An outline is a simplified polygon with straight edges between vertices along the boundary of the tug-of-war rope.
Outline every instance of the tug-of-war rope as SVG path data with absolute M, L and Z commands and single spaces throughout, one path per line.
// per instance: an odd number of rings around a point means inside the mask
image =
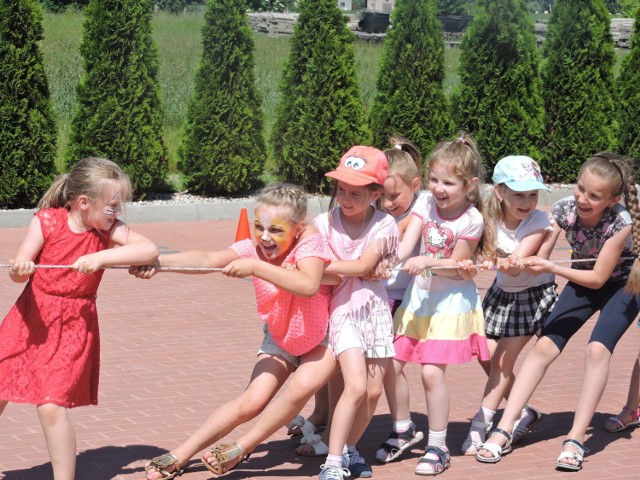
M 220 272 L 224 269 L 216 267 L 162 267 L 155 269 L 160 272 L 165 271 L 201 271 Z M 590 258 L 586 259 L 561 259 L 547 260 L 552 263 L 571 263 L 594 262 L 598 259 L 596 258 Z M 72 265 L 47 265 L 41 264 L 39 265 L 35 265 L 36 268 L 57 269 L 72 268 Z M 433 270 L 456 269 L 460 267 L 454 266 L 434 266 L 424 270 Z M 125 269 L 136 268 L 135 266 L 106 266 L 101 269 Z M 622 257 L 618 260 L 635 260 L 636 257 Z M 9 264 L 0 264 L 0 267 L 9 268 L 13 266 Z M 475 267 L 479 269 L 483 268 L 483 264 L 476 264 Z M 394 270 L 402 268 L 396 267 Z
M 204 267 L 162 267 L 155 270 L 162 271 L 206 271 L 219 272 L 223 270 L 222 268 Z M 53 269 L 58 269 L 73 268 L 73 265 L 54 265 L 36 264 L 34 268 Z M 136 266 L 105 266 L 100 269 L 127 269 L 136 268 Z M 0 267 L 10 267 L 13 265 L 7 264 L 0 264 Z

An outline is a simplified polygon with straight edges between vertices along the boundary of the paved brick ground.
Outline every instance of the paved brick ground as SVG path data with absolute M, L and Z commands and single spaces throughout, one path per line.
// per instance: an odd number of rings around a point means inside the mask
M 99 406 L 71 410 L 78 441 L 78 480 L 142 479 L 144 461 L 180 443 L 218 404 L 236 397 L 245 386 L 261 336 L 261 325 L 256 317 L 252 285 L 248 281 L 228 279 L 215 274 L 189 276 L 166 273 L 147 282 L 129 277 L 125 271 L 111 270 L 106 273 L 98 296 L 102 335 L 102 370 Z M 569 477 L 553 469 L 563 436 L 569 430 L 583 368 L 583 350 L 590 330 L 587 326 L 569 345 L 560 360 L 553 365 L 531 401 L 547 415 L 539 430 L 525 438 L 515 451 L 497 465 L 484 465 L 457 453 L 468 427 L 468 418 L 477 410 L 486 377 L 476 363 L 450 367 L 447 374 L 452 400 L 448 444 L 454 454 L 453 465 L 442 477 L 449 479 L 485 479 L 503 476 L 509 480 Z M 639 434 L 632 431 L 616 434 L 605 433 L 601 427 L 607 416 L 617 412 L 625 400 L 630 369 L 638 350 L 640 332 L 633 326 L 619 345 L 613 359 L 609 384 L 592 424 L 591 436 L 586 445 L 591 451 L 579 478 L 640 478 Z M 4 480 L 39 480 L 52 477 L 41 429 L 33 406 L 11 404 L 0 419 L 0 467 Z M 294 443 L 286 437 L 284 429 L 257 450 L 249 463 L 225 476 L 230 479 L 315 478 L 323 459 L 297 457 L 293 452 Z M 156 241 L 165 252 L 192 248 L 215 249 L 226 247 L 235 235 L 235 221 L 203 222 L 140 224 L 134 227 Z M 359 448 L 370 461 L 377 445 L 385 439 L 390 426 L 385 400 L 381 401 L 376 415 Z M 374 466 L 374 479 L 410 479 L 420 451 L 416 450 L 403 461 L 385 466 Z M 408 368 L 412 389 L 412 406 L 421 429 L 426 429 L 426 408 L 417 368 Z M 23 287 L 10 282 L 5 272 L 0 272 L 0 318 L 4 317 Z M 22 229 L 1 229 L 0 234 L 0 260 L 12 257 L 26 230 Z M 197 480 L 213 478 L 196 459 L 192 462 L 184 479 Z M 491 273 L 478 277 L 478 285 L 484 293 L 492 278 Z M 554 255 L 560 258 L 567 257 L 567 245 L 561 242 Z

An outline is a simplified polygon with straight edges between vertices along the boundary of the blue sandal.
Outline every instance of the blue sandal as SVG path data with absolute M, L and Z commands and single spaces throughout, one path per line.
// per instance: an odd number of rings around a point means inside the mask
M 407 430 L 403 432 L 391 432 L 387 440 L 380 445 L 375 455 L 376 460 L 381 463 L 388 463 L 394 461 L 400 457 L 404 452 L 423 439 L 423 433 L 420 431 L 416 431 L 416 427 L 414 424 Z

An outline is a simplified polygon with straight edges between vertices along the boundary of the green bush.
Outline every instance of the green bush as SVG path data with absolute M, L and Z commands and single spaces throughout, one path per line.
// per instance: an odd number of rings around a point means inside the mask
M 390 135 L 399 134 L 411 141 L 426 155 L 432 150 L 435 144 L 451 134 L 453 127 L 443 86 L 444 74 L 444 42 L 442 34 L 442 24 L 435 18 L 435 8 L 433 0 L 428 0 L 417 2 L 413 0 L 398 0 L 392 15 L 393 27 L 386 35 L 377 82 L 377 92 L 370 114 L 370 122 L 373 133 L 373 143 L 380 148 L 386 148 Z
M 183 143 L 179 151 L 181 160 L 179 165 L 185 175 L 185 185 L 190 191 L 207 195 L 245 193 L 260 186 L 260 177 L 263 171 L 266 157 L 266 150 L 263 134 L 263 117 L 261 109 L 261 100 L 255 85 L 253 36 L 245 12 L 245 0 L 210 0 L 203 29 L 203 52 L 194 87 L 194 94 L 189 105 Z
M 594 153 L 615 147 L 614 97 L 613 68 L 615 61 L 614 43 L 610 31 L 610 18 L 603 0 L 558 0 L 549 22 L 543 52 L 545 59 L 542 70 L 543 88 L 546 116 L 546 137 L 542 160 L 543 170 L 553 181 L 566 182 L 574 181 L 580 165 Z
M 42 13 L 34 0 L 0 0 L 0 208 L 33 207 L 50 184 L 55 173 L 56 137 L 56 128 L 48 84 L 38 43 L 42 38 Z
M 453 110 L 456 123 L 463 129 L 473 134 L 483 155 L 487 170 L 491 171 L 499 159 L 509 154 L 523 154 L 538 159 L 544 127 L 544 115 L 539 68 L 540 61 L 532 26 L 521 0 L 480 0 L 478 12 L 463 38 L 461 47 L 460 86 L 453 99 Z
M 150 0 L 91 0 L 86 9 L 83 40 L 80 48 L 84 64 L 84 72 L 77 90 L 78 107 L 71 124 L 70 142 L 65 156 L 67 166 L 73 165 L 81 158 L 94 155 L 107 157 L 119 164 L 132 180 L 136 197 L 142 197 L 148 192 L 162 187 L 167 169 L 165 149 L 161 136 L 163 114 L 157 77 L 157 56 L 151 33 L 152 4 Z
M 271 138 L 278 174 L 284 180 L 302 185 L 310 192 L 326 192 L 330 184 L 323 174 L 336 167 L 340 157 L 350 146 L 370 142 L 370 137 L 355 68 L 353 49 L 354 35 L 347 28 L 345 19 L 334 0 L 301 0 L 299 4 L 300 14 L 290 41 L 291 45 L 289 56 L 284 68 L 280 88 L 280 101 L 276 108 L 276 115 Z
M 640 7 L 636 10 L 634 30 L 631 40 L 631 51 L 623 60 L 618 81 L 619 100 L 618 105 L 618 117 L 619 129 L 618 140 L 620 153 L 636 159 L 640 161 Z

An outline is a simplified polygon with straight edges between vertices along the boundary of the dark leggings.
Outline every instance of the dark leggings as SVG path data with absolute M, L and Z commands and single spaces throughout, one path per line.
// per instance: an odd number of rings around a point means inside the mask
M 540 337 L 547 337 L 562 351 L 569 340 L 587 321 L 597 311 L 601 311 L 588 343 L 597 342 L 602 344 L 612 353 L 617 343 L 633 321 L 640 310 L 640 296 L 634 296 L 624 291 L 625 282 L 615 281 L 610 281 L 598 289 L 592 289 L 569 282 L 565 286 L 544 325 Z

